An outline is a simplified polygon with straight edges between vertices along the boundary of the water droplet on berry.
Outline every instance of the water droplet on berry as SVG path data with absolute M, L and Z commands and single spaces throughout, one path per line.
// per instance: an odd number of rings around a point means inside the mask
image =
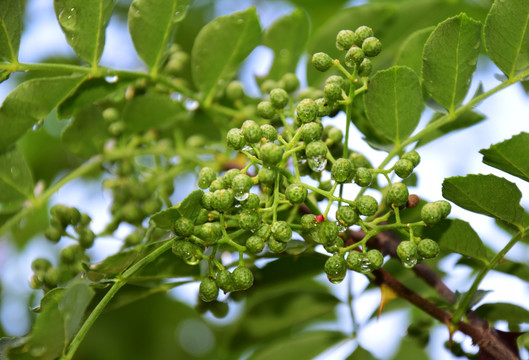
M 366 274 L 371 272 L 371 267 L 370 269 L 371 263 L 370 261 L 365 255 L 362 260 L 362 262 L 359 269 L 359 272 Z
M 417 259 L 416 258 L 408 257 L 406 259 L 402 261 L 402 262 L 405 267 L 410 268 L 414 267 L 417 263 Z
M 239 191 L 235 191 L 234 194 L 234 198 L 239 201 L 243 201 L 247 199 L 249 196 L 249 192 Z
M 185 259 L 185 263 L 189 265 L 196 265 L 200 262 L 200 258 L 199 258 L 195 256 L 190 256 Z
M 188 111 L 192 111 L 196 110 L 199 106 L 199 105 L 198 101 L 187 99 L 186 98 L 185 105 L 185 106 Z
M 323 171 L 327 163 L 327 160 L 325 156 L 316 156 L 318 157 L 310 158 L 308 159 L 308 163 L 310 168 L 314 171 L 318 172 Z
M 333 284 L 338 284 L 342 282 L 344 278 L 345 277 L 328 277 L 329 281 Z

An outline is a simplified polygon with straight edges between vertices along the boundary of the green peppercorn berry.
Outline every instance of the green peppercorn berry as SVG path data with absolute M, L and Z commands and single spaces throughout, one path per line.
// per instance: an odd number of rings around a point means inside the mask
M 294 204 L 299 204 L 303 203 L 306 199 L 307 195 L 307 190 L 305 187 L 300 184 L 291 184 L 286 188 L 285 193 L 287 200 Z
M 261 149 L 260 155 L 264 165 L 269 167 L 278 165 L 282 159 L 284 151 L 284 148 L 272 142 L 267 142 L 261 146 L 260 151 Z
M 450 213 L 451 211 L 451 206 L 449 202 L 445 200 L 439 200 L 433 203 L 438 206 L 441 210 L 442 215 L 442 219 L 446 218 Z
M 246 142 L 246 140 L 241 130 L 236 128 L 233 128 L 228 131 L 226 138 L 227 146 L 232 149 L 236 150 L 240 150 L 245 146 Z
M 238 175 L 240 174 L 240 170 L 235 168 L 231 169 L 230 169 L 223 175 L 222 179 L 223 183 L 223 187 L 221 188 L 231 188 L 232 186 L 233 179 Z
M 312 61 L 313 66 L 319 71 L 324 72 L 328 70 L 332 67 L 333 63 L 333 59 L 327 54 L 323 52 L 320 52 L 313 54 Z
M 323 244 L 325 245 L 334 240 L 338 235 L 339 230 L 337 225 L 335 222 L 328 220 L 324 220 L 318 224 L 318 229 L 319 241 Z M 318 239 L 314 239 L 315 241 Z
M 195 219 L 194 220 L 195 225 L 201 225 L 205 223 L 209 220 L 209 211 L 203 208 L 202 207 L 198 213 Z
M 239 225 L 242 229 L 249 230 L 254 230 L 258 228 L 261 223 L 261 218 L 260 214 L 256 211 L 252 210 L 243 210 L 239 216 Z
M 365 57 L 365 55 L 362 49 L 356 46 L 352 46 L 347 52 L 345 56 L 345 64 L 349 67 L 353 67 L 361 64 Z
M 287 73 L 282 76 L 282 77 L 280 81 L 281 86 L 286 92 L 291 93 L 298 89 L 300 84 L 299 80 L 295 74 L 293 73 Z
M 234 290 L 238 291 L 241 290 L 245 290 L 249 288 L 253 285 L 254 278 L 253 274 L 250 269 L 249 269 L 245 267 L 237 267 L 233 272 L 233 278 Z
M 245 245 L 247 250 L 251 253 L 253 254 L 257 254 L 263 251 L 265 244 L 264 240 L 260 237 L 255 235 L 248 238 Z
M 78 234 L 78 238 L 79 244 L 82 248 L 87 249 L 93 246 L 95 239 L 95 234 L 88 228 L 82 227 L 78 229 L 77 230 Z
M 263 118 L 268 119 L 273 119 L 276 114 L 276 110 L 270 101 L 261 101 L 257 106 L 257 114 Z
M 357 168 L 355 173 L 354 180 L 356 184 L 362 187 L 366 187 L 370 185 L 372 181 L 373 176 L 369 169 L 362 167 L 358 167 L 360 168 Z
M 413 164 L 414 168 L 415 167 L 420 163 L 420 156 L 417 151 L 413 150 L 411 151 L 406 153 L 401 156 L 401 159 L 405 159 L 410 160 Z
M 344 246 L 344 242 L 342 238 L 338 236 L 333 240 L 324 245 L 324 249 L 329 253 L 336 253 Z
M 286 243 L 287 242 L 291 240 L 292 236 L 292 231 L 290 227 L 287 222 L 283 221 L 276 221 L 272 223 L 271 228 L 271 233 L 274 238 L 278 241 Z
M 226 189 L 228 185 L 223 178 L 219 177 L 217 177 L 210 185 L 209 190 L 210 192 L 214 192 L 218 190 L 225 189 Z
M 331 178 L 335 180 L 336 182 L 340 183 L 344 183 L 349 181 L 353 172 L 353 166 L 350 160 L 343 158 L 339 158 L 333 163 L 331 170 Z
M 356 210 L 349 206 L 340 206 L 337 211 L 336 213 L 336 217 L 339 223 L 344 226 L 349 226 L 353 225 L 357 223 L 359 219 L 359 216 Z
M 209 210 L 213 210 L 213 204 L 214 192 L 205 192 L 202 196 L 201 201 L 201 205 L 204 209 Z
M 353 250 L 348 253 L 346 260 L 346 267 L 349 269 L 353 271 L 361 272 L 363 261 L 364 263 L 365 254 L 362 253 L 358 251 Z
M 397 175 L 398 176 L 403 179 L 406 178 L 412 174 L 414 168 L 413 164 L 410 160 L 404 159 L 400 159 L 395 163 L 394 168 L 394 170 Z
M 277 109 L 281 109 L 285 107 L 288 103 L 289 99 L 289 95 L 288 94 L 284 89 L 280 88 L 274 88 L 270 93 L 270 100 L 273 106 Z
M 219 288 L 223 290 L 224 293 L 231 292 L 234 286 L 233 275 L 229 270 L 222 270 L 217 273 L 216 278 L 216 283 Z
M 346 90 L 346 83 L 345 79 L 341 76 L 337 75 L 334 75 L 330 76 L 326 79 L 325 84 L 335 84 L 339 85 L 342 89 Z
M 421 218 L 427 226 L 432 226 L 436 224 L 440 221 L 441 221 L 443 213 L 441 209 L 437 204 L 433 203 L 426 203 L 421 210 Z
M 354 43 L 355 45 L 356 36 L 354 32 L 350 30 L 342 30 L 337 34 L 336 41 L 336 48 L 341 51 L 342 51 L 349 49 Z
M 320 123 L 316 122 L 312 122 L 304 124 L 302 126 L 298 131 L 300 131 L 300 136 L 303 141 L 307 143 L 310 143 L 311 141 L 318 140 L 320 139 L 322 132 L 322 127 Z
M 254 184 L 252 178 L 248 175 L 240 173 L 234 177 L 232 181 L 232 187 L 235 199 L 242 201 L 246 199 L 249 195 L 249 191 Z
M 255 235 L 266 241 L 270 236 L 271 234 L 271 229 L 270 225 L 266 224 L 262 224 L 255 233 Z
M 353 162 L 354 168 L 358 168 L 362 167 L 367 168 L 373 168 L 372 164 L 369 161 L 365 156 L 357 152 L 353 152 L 349 155 L 349 159 Z
M 187 237 L 193 234 L 194 226 L 193 221 L 187 218 L 180 218 L 174 221 L 172 230 L 174 234 L 178 236 Z
M 278 83 L 274 80 L 270 79 L 266 79 L 260 86 L 261 92 L 264 94 L 269 94 L 271 90 L 278 87 Z
M 277 173 L 275 169 L 271 169 L 263 166 L 259 169 L 258 176 L 259 183 L 265 185 L 270 185 L 270 186 L 274 184 L 277 176 Z
M 306 214 L 301 217 L 300 221 L 301 227 L 303 232 L 307 233 L 310 232 L 315 229 L 318 223 L 314 214 Z
M 363 42 L 361 47 L 367 57 L 374 57 L 378 55 L 381 51 L 382 49 L 382 45 L 379 39 L 375 37 L 371 36 L 371 37 L 366 38 Z
M 212 204 L 213 209 L 222 212 L 229 210 L 232 206 L 234 201 L 234 195 L 232 191 L 231 190 L 221 189 L 222 190 L 217 190 L 214 192 L 214 196 L 212 199 Z
M 326 138 L 331 140 L 333 144 L 341 143 L 343 136 L 343 134 L 341 130 L 333 126 L 329 125 L 325 127 L 324 131 L 324 135 Z
M 330 115 L 333 108 L 332 104 L 329 104 L 327 99 L 323 98 L 319 98 L 315 100 L 315 102 L 318 107 L 318 111 L 317 116 L 322 117 Z
M 193 234 L 204 241 L 206 244 L 211 245 L 215 243 L 221 236 L 221 229 L 219 223 L 212 223 L 208 222 L 201 225 L 194 227 L 194 231 Z
M 79 221 L 79 224 L 83 226 L 87 226 L 89 225 L 91 221 L 91 217 L 88 215 L 84 213 L 81 213 Z
M 49 226 L 44 232 L 44 236 L 49 240 L 53 242 L 57 242 L 61 239 L 63 232 L 64 234 L 64 230 L 62 227 L 56 226 Z
M 208 167 L 205 167 L 200 170 L 198 177 L 198 184 L 201 189 L 207 189 L 210 185 L 216 178 L 216 174 L 214 170 Z
M 346 262 L 342 255 L 338 254 L 334 254 L 333 256 L 329 257 L 326 261 L 324 266 L 324 270 L 328 278 L 331 283 L 336 284 L 340 283 L 345 277 L 347 268 L 346 266 Z
M 202 301 L 206 302 L 210 302 L 216 300 L 218 296 L 219 292 L 219 288 L 217 285 L 215 280 L 210 278 L 205 278 L 207 279 L 202 280 L 199 287 L 199 296 Z
M 72 245 L 62 249 L 60 253 L 60 261 L 66 264 L 71 264 L 75 263 L 78 259 L 82 258 L 83 253 L 84 255 L 84 250 L 78 245 Z
M 261 134 L 262 138 L 266 139 L 266 141 L 270 141 L 271 142 L 277 140 L 278 136 L 278 134 L 277 130 L 274 126 L 267 124 L 263 124 L 265 125 L 261 125 L 260 130 L 261 128 Z
M 375 270 L 379 269 L 382 265 L 384 260 L 384 258 L 382 254 L 379 250 L 375 249 L 371 249 L 365 254 L 367 261 L 371 270 Z
M 436 257 L 439 254 L 440 250 L 438 243 L 431 239 L 423 239 L 418 242 L 417 246 L 417 250 L 418 254 L 424 258 L 428 259 Z
M 363 195 L 358 198 L 357 203 L 357 209 L 359 213 L 359 214 L 363 215 L 370 216 L 375 214 L 378 208 L 378 205 L 377 200 L 373 197 L 369 195 Z
M 325 98 L 329 100 L 329 102 L 333 103 L 338 100 L 342 99 L 342 90 L 340 86 L 336 84 L 332 83 L 324 85 L 324 94 Z
M 113 107 L 108 107 L 110 108 L 106 108 L 102 113 L 102 116 L 105 121 L 109 123 L 110 123 L 114 122 L 118 120 L 120 115 L 118 110 L 117 109 Z
M 393 183 L 389 188 L 387 194 L 387 202 L 394 205 L 398 207 L 402 206 L 406 204 L 409 196 L 409 192 L 407 186 L 403 183 Z
M 268 246 L 271 252 L 278 254 L 281 253 L 286 250 L 287 246 L 287 243 L 276 240 L 272 235 L 268 240 Z
M 299 102 L 296 108 L 296 113 L 298 118 L 301 122 L 306 123 L 311 122 L 315 120 L 318 112 L 318 107 L 315 102 L 315 101 L 309 98 L 305 98 Z
M 34 272 L 45 271 L 53 267 L 50 261 L 44 258 L 38 258 L 32 261 L 31 268 Z
M 49 268 L 44 274 L 43 280 L 44 284 L 48 289 L 57 287 L 57 285 L 59 281 L 59 269 Z
M 229 100 L 234 101 L 241 99 L 244 97 L 244 90 L 241 82 L 239 81 L 233 81 L 228 84 L 228 85 L 226 89 L 226 95 Z
M 364 41 L 364 40 L 374 35 L 373 31 L 370 27 L 366 26 L 360 26 L 355 30 L 356 40 L 355 44 L 361 47 Z
M 134 231 L 125 237 L 124 242 L 125 247 L 128 247 L 138 245 L 143 240 L 143 236 L 144 236 L 143 232 L 138 231 Z
M 252 120 L 247 120 L 243 122 L 241 129 L 244 136 L 247 142 L 252 144 L 260 141 L 262 135 L 261 134 L 260 126 L 254 121 Z
M 260 206 L 260 199 L 259 195 L 251 193 L 248 197 L 243 203 L 243 207 L 247 209 L 255 210 L 259 208 Z
M 144 213 L 148 215 L 153 214 L 161 210 L 162 205 L 163 205 L 162 201 L 158 198 L 152 198 L 148 199 L 142 203 L 141 208 Z
M 313 141 L 309 143 L 306 147 L 305 152 L 307 158 L 312 158 L 325 157 L 327 154 L 328 149 L 326 145 L 323 141 Z
M 367 58 L 364 58 L 364 59 L 360 64 L 358 68 L 358 75 L 362 77 L 366 77 L 369 76 L 372 71 L 372 65 L 371 61 Z
M 417 247 L 414 242 L 410 241 L 402 241 L 397 248 L 397 254 L 400 259 L 405 266 L 410 268 L 414 266 L 417 262 Z

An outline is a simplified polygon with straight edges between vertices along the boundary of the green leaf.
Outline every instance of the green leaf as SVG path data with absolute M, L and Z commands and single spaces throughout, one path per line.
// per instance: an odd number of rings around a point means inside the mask
M 464 177 L 453 177 L 445 179 L 443 183 L 443 196 L 461 207 L 471 211 L 493 217 L 511 224 L 516 225 L 522 224 L 524 210 L 520 205 L 521 193 L 517 186 L 503 178 L 498 177 L 494 175 L 480 175 L 468 175 Z
M 125 270 L 137 259 L 139 252 L 136 248 L 131 250 L 119 252 L 113 255 L 109 256 L 102 261 L 96 264 L 90 265 L 90 271 L 86 274 L 90 277 L 92 271 L 94 276 L 102 276 L 107 279 L 119 274 Z
M 97 65 L 101 57 L 105 43 L 105 31 L 111 16 L 115 1 L 113 0 L 98 0 L 94 1 L 76 0 L 54 0 L 54 5 L 56 16 L 68 43 L 74 50 L 79 57 L 93 66 Z
M 407 37 L 400 48 L 395 60 L 394 64 L 397 65 L 407 66 L 413 70 L 414 70 L 417 75 L 422 76 L 423 56 L 424 45 L 435 27 L 429 27 L 427 28 L 416 31 Z
M 65 339 L 68 344 L 71 341 L 79 328 L 83 319 L 85 310 L 89 305 L 91 300 L 94 295 L 94 291 L 90 288 L 86 282 L 78 281 L 71 284 L 65 289 L 64 293 L 59 302 L 59 311 L 60 311 L 64 322 L 65 334 Z
M 134 0 L 131 5 L 129 10 L 128 19 L 129 31 L 131 35 L 134 46 L 140 58 L 147 64 L 151 71 L 156 72 L 164 59 L 168 45 L 178 22 L 184 18 L 187 5 L 189 4 L 190 0 Z
M 461 103 L 467 94 L 474 70 L 475 71 L 480 48 L 481 36 L 481 23 L 470 18 L 464 13 L 455 17 L 449 18 L 438 25 L 427 41 L 424 47 L 422 75 L 426 90 L 435 101 L 446 109 L 452 114 Z
M 182 215 L 177 207 L 173 207 L 158 212 L 152 215 L 150 219 L 156 226 L 162 229 L 170 230 L 174 221 L 182 217 Z
M 418 76 L 410 69 L 406 67 L 394 66 L 389 69 L 377 72 L 370 81 L 368 91 L 365 97 L 365 105 L 368 118 L 374 127 L 379 129 L 382 134 L 388 139 L 396 143 L 400 143 L 408 137 L 416 127 L 419 121 L 423 107 L 422 93 L 421 86 Z
M 510 324 L 514 324 L 529 323 L 529 311 L 526 309 L 517 305 L 506 303 L 492 303 L 488 304 L 484 304 L 473 311 L 478 315 L 478 316 L 491 322 L 499 321 L 502 320 L 506 321 Z
M 417 147 L 423 146 L 428 143 L 436 139 L 444 136 L 449 133 L 459 130 L 467 128 L 477 124 L 486 119 L 486 116 L 480 113 L 469 110 L 464 112 L 457 115 L 456 119 L 440 127 L 428 133 L 419 140 Z M 430 121 L 430 123 L 437 121 L 442 117 L 446 115 L 442 113 L 435 113 Z
M 377 360 L 370 352 L 358 345 L 356 349 L 345 359 L 347 360 Z
M 159 280 L 162 281 L 172 278 L 191 277 L 199 279 L 200 275 L 200 266 L 186 264 L 183 260 L 179 259 L 172 251 L 167 251 L 156 259 L 156 260 L 148 264 L 130 279 L 135 282 Z
M 22 22 L 21 20 L 22 14 L 19 0 L 4 0 L 0 2 L 0 60 L 4 60 L 13 63 L 17 62 L 19 46 L 20 44 Z
M 85 78 L 81 76 L 61 76 L 59 77 L 43 78 L 33 79 L 22 83 L 7 96 L 0 108 L 0 144 L 0 152 L 4 152 L 7 149 L 30 128 L 49 113 L 69 95 Z
M 273 50 L 274 54 L 274 59 L 271 69 L 266 77 L 274 80 L 278 80 L 286 73 L 295 73 L 298 62 L 301 55 L 304 51 L 309 32 L 309 20 L 305 12 L 300 9 L 296 9 L 291 13 L 282 17 L 273 23 L 267 30 L 264 35 L 263 44 Z
M 483 149 L 479 152 L 484 155 L 483 160 L 484 163 L 518 177 L 526 181 L 529 181 L 529 133 L 523 132 L 507 140 L 506 140 L 501 143 L 493 145 L 488 149 Z
M 255 8 L 251 8 L 225 16 L 218 17 L 204 27 L 197 36 L 191 54 L 192 72 L 194 83 L 201 92 L 207 104 L 211 102 L 216 92 L 222 90 L 237 71 L 241 62 L 260 44 L 261 36 L 261 29 Z
M 153 128 L 158 128 L 174 120 L 183 112 L 184 108 L 182 104 L 172 100 L 167 94 L 151 93 L 144 94 L 146 95 L 136 97 L 127 102 L 123 110 L 122 116 L 125 123 L 125 134 L 133 134 Z
M 479 260 L 485 263 L 488 262 L 487 250 L 477 233 L 474 230 L 467 222 L 457 219 L 447 219 L 432 227 L 423 229 L 423 237 L 432 239 L 438 242 L 442 250 L 453 252 Z
M 178 206 L 178 209 L 182 216 L 187 218 L 193 220 L 197 217 L 199 213 L 202 208 L 201 204 L 201 200 L 204 193 L 202 190 L 195 190 L 188 195 Z
M 71 152 L 81 157 L 88 158 L 102 152 L 105 143 L 108 137 L 107 125 L 103 119 L 101 111 L 97 106 L 88 106 L 77 113 L 73 119 L 63 131 L 61 137 L 62 141 Z
M 484 30 L 485 49 L 492 60 L 508 78 L 512 78 L 517 72 L 526 68 L 529 64 L 529 7 L 526 0 L 496 0 L 492 6 L 486 19 Z
M 466 311 L 470 310 L 482 300 L 490 293 L 493 291 L 491 290 L 476 290 L 476 292 L 472 295 L 471 299 L 466 307 Z M 461 293 L 457 291 L 456 290 L 455 297 L 456 307 L 460 305 L 460 303 L 465 296 L 467 292 L 463 292 Z
M 283 338 L 258 350 L 247 359 L 251 360 L 287 359 L 309 359 L 313 358 L 345 338 L 344 334 L 336 331 L 321 330 L 306 332 Z
M 22 201 L 33 197 L 33 181 L 31 173 L 26 161 L 17 148 L 0 155 L 0 203 L 4 203 Z

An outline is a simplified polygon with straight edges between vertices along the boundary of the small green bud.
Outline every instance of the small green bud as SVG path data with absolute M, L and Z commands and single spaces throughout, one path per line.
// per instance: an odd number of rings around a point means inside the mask
M 234 290 L 237 291 L 241 290 L 245 290 L 249 288 L 253 285 L 254 279 L 253 272 L 252 274 L 251 270 L 245 267 L 237 267 L 233 272 L 233 278 Z
M 427 226 L 432 226 L 436 224 L 440 221 L 441 221 L 443 213 L 441 209 L 437 204 L 433 203 L 426 203 L 421 210 L 421 218 Z
M 364 58 L 364 59 L 360 64 L 358 68 L 358 75 L 362 77 L 366 77 L 369 76 L 372 71 L 372 65 L 371 61 L 367 58 Z
M 335 180 L 336 182 L 341 183 L 349 182 L 353 172 L 353 166 L 350 160 L 343 158 L 339 158 L 333 163 L 331 170 L 331 178 Z
M 315 120 L 318 112 L 318 108 L 314 100 L 309 98 L 301 100 L 298 104 L 296 108 L 296 113 L 299 120 L 304 123 L 307 123 Z
M 284 151 L 284 148 L 272 142 L 269 142 L 262 145 L 260 149 L 261 150 L 260 155 L 264 165 L 267 166 L 275 166 L 279 164 L 282 159 Z
M 332 67 L 333 63 L 333 59 L 327 54 L 322 52 L 318 52 L 313 55 L 312 59 L 312 63 L 315 68 L 319 71 L 324 72 L 328 70 Z
M 398 207 L 402 206 L 406 204 L 409 196 L 409 192 L 406 185 L 402 183 L 393 183 L 389 188 L 387 194 L 387 202 L 394 205 Z
M 261 137 L 261 131 L 260 127 L 255 121 L 251 120 L 246 120 L 242 125 L 241 129 L 243 134 L 245 138 L 248 143 L 256 143 L 260 141 Z
M 419 255 L 427 259 L 433 258 L 437 256 L 439 254 L 440 250 L 438 243 L 431 239 L 423 239 L 418 242 L 417 247 L 417 251 Z
M 369 170 L 369 169 L 363 167 L 359 167 L 361 168 L 356 169 L 354 180 L 356 184 L 362 187 L 366 187 L 370 185 L 372 181 L 372 174 Z
M 281 86 L 286 92 L 291 93 L 298 89 L 300 84 L 298 79 L 296 75 L 293 73 L 287 73 L 282 76 L 282 77 L 280 81 Z
M 350 30 L 342 30 L 337 34 L 336 41 L 336 46 L 338 50 L 343 51 L 348 49 L 355 44 L 356 38 L 356 36 L 354 32 Z
M 240 150 L 245 146 L 246 142 L 245 136 L 243 134 L 241 130 L 236 128 L 233 128 L 228 131 L 226 138 L 227 146 L 232 149 L 236 150 Z
M 271 233 L 274 238 L 278 241 L 283 242 L 287 242 L 291 240 L 292 236 L 292 231 L 289 225 L 284 221 L 274 221 L 276 222 L 272 223 L 271 229 Z
M 261 222 L 261 218 L 260 214 L 256 211 L 250 210 L 243 210 L 239 216 L 239 226 L 243 229 L 248 230 L 252 230 L 256 229 L 260 226 Z
M 373 31 L 370 27 L 366 26 L 360 26 L 355 30 L 356 40 L 355 44 L 361 47 L 364 41 L 364 40 L 374 35 Z
M 365 57 L 365 55 L 362 49 L 356 46 L 352 46 L 347 52 L 345 56 L 345 64 L 349 67 L 353 67 L 361 64 Z
M 334 255 L 327 259 L 324 266 L 324 270 L 328 277 L 329 281 L 335 284 L 339 283 L 345 278 L 347 269 L 345 260 L 342 255 L 338 254 L 334 254 Z
M 300 184 L 291 184 L 286 188 L 285 193 L 286 197 L 291 203 L 296 204 L 300 204 L 304 202 L 307 196 L 307 189 L 303 186 Z
M 442 215 L 442 219 L 446 218 L 450 213 L 451 211 L 451 206 L 449 202 L 445 200 L 439 200 L 433 203 L 438 206 L 441 210 Z
M 280 109 L 284 108 L 288 103 L 289 99 L 289 95 L 288 94 L 285 90 L 280 88 L 275 88 L 277 89 L 273 89 L 270 93 L 270 100 L 272 104 L 275 108 Z
M 342 90 L 340 86 L 336 84 L 332 83 L 324 85 L 324 95 L 326 99 L 333 103 L 338 100 L 342 99 Z
M 267 124 L 263 124 L 265 125 L 261 125 L 260 130 L 261 128 L 261 136 L 270 142 L 276 141 L 278 137 L 278 133 L 277 130 L 274 126 Z
M 359 216 L 355 209 L 349 206 L 342 206 L 340 207 L 339 207 L 336 213 L 336 217 L 339 223 L 344 226 L 349 226 L 353 225 L 357 223 L 359 219 Z
M 253 254 L 257 254 L 264 250 L 265 243 L 263 239 L 260 237 L 255 235 L 248 238 L 245 245 L 248 251 Z
M 217 190 L 214 192 L 214 196 L 212 199 L 212 205 L 213 209 L 222 212 L 229 210 L 232 206 L 234 201 L 234 196 L 232 191 L 231 190 L 221 189 L 222 190 Z
M 244 91 L 241 81 L 233 81 L 228 84 L 228 85 L 226 89 L 226 95 L 229 100 L 233 101 L 241 99 L 245 96 Z
M 187 218 L 180 218 L 174 221 L 172 230 L 175 235 L 183 237 L 187 237 L 193 234 L 194 228 L 194 226 L 193 221 Z
M 382 45 L 379 39 L 371 36 L 365 39 L 362 44 L 362 49 L 367 57 L 374 57 L 378 55 L 380 53 L 382 49 Z
M 258 115 L 265 119 L 273 119 L 276 114 L 276 110 L 270 101 L 261 101 L 257 106 L 257 111 Z
M 370 249 L 372 250 L 367 251 L 366 256 L 370 269 L 375 270 L 379 269 L 382 265 L 384 259 L 382 254 L 379 250 L 375 249 Z
M 405 159 L 410 160 L 413 164 L 414 168 L 415 167 L 420 163 L 420 156 L 417 151 L 413 150 L 411 151 L 406 153 L 402 155 L 401 159 Z
M 214 170 L 208 167 L 205 167 L 200 170 L 198 177 L 198 184 L 201 189 L 207 189 L 210 185 L 216 178 L 216 174 Z
M 219 289 L 216 283 L 216 281 L 210 278 L 207 278 L 201 281 L 199 288 L 199 296 L 201 300 L 205 302 L 209 302 L 213 301 L 217 299 L 219 293 Z
M 378 204 L 376 199 L 373 197 L 369 195 L 363 195 L 358 198 L 357 203 L 357 208 L 358 212 L 362 215 L 370 216 L 375 214 L 378 208 Z
M 398 176 L 403 179 L 408 177 L 409 176 L 410 176 L 413 171 L 414 167 L 413 163 L 410 160 L 406 159 L 400 159 L 395 163 L 394 168 L 394 170 L 397 175 Z

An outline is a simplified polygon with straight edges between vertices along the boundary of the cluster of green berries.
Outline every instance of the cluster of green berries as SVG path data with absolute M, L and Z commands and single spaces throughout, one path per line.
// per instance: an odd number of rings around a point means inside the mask
M 50 226 L 45 230 L 44 234 L 47 239 L 53 242 L 58 242 L 65 235 L 67 235 L 67 229 L 70 225 L 78 236 L 75 237 L 81 247 L 85 249 L 92 247 L 95 239 L 95 234 L 90 230 L 89 226 L 91 219 L 87 214 L 79 212 L 78 208 L 70 207 L 60 204 L 58 204 L 51 207 L 50 211 L 51 217 L 50 222 Z
M 370 58 L 376 57 L 382 50 L 382 46 L 380 40 L 374 36 L 372 29 L 366 26 L 360 26 L 355 31 L 349 30 L 342 30 L 337 34 L 336 41 L 336 48 L 341 51 L 346 51 L 345 58 L 345 65 L 351 68 L 355 68 L 359 76 L 364 77 L 369 75 L 372 70 L 372 66 Z M 320 52 L 314 54 L 312 58 L 312 64 L 318 70 L 324 72 L 330 69 L 339 60 L 334 60 L 326 53 Z

